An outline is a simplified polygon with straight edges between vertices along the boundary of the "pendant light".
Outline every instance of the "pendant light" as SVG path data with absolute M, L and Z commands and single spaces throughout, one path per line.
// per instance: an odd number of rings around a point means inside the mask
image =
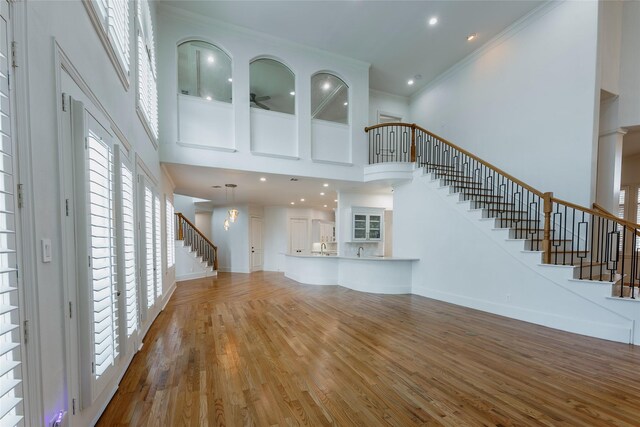
M 223 226 L 225 231 L 228 231 L 230 224 L 229 225 L 229 221 L 230 220 L 226 219 L 225 218 Z
M 229 211 L 228 212 L 228 219 L 231 223 L 235 223 L 237 219 L 239 214 L 238 210 L 232 207 Z M 225 184 L 225 187 L 230 188 L 231 188 L 232 196 L 232 206 L 235 204 L 235 188 L 238 186 L 235 184 Z

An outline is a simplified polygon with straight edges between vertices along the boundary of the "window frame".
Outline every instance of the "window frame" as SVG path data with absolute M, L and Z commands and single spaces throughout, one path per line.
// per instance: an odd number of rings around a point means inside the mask
M 128 47 L 127 52 L 120 52 L 117 42 L 109 30 L 110 18 L 108 11 L 110 2 L 115 0 L 104 0 L 107 4 L 107 10 L 105 15 L 95 0 L 84 0 L 82 1 L 99 38 L 125 90 L 128 91 L 130 87 L 131 67 L 132 60 L 131 49 L 132 32 L 131 29 L 131 2 L 127 0 L 123 1 L 127 6 L 127 45 Z

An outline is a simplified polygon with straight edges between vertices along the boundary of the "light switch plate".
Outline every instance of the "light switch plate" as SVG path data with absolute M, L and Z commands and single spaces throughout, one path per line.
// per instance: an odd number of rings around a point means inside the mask
M 42 248 L 42 262 L 44 263 L 48 263 L 52 261 L 52 248 L 51 239 L 43 239 L 41 240 Z

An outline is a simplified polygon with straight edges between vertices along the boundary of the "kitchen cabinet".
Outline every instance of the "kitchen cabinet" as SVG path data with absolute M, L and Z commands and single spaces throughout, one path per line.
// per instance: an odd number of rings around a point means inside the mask
M 352 208 L 352 241 L 383 241 L 384 217 L 384 209 L 376 208 Z
M 335 223 L 321 220 L 312 220 L 312 242 L 326 243 L 335 242 Z

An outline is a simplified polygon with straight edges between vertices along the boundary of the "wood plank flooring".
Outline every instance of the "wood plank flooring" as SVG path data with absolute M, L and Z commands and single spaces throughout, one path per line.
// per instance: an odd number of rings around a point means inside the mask
M 335 286 L 323 287 L 300 285 L 279 273 L 221 274 L 217 277 L 180 283 L 164 312 L 156 320 L 98 425 L 103 426 L 331 426 L 411 426 L 415 425 L 486 426 L 640 426 L 640 348 L 575 335 L 411 295 L 387 296 L 362 293 Z

